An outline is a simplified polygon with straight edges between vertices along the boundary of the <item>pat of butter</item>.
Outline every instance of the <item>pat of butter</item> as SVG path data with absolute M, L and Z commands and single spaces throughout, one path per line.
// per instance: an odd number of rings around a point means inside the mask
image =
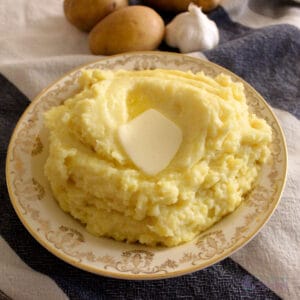
M 177 152 L 182 141 L 182 132 L 179 127 L 159 112 L 153 109 L 149 109 L 128 123 L 119 127 L 118 132 L 120 141 L 127 154 L 134 164 L 144 172 L 149 175 L 154 175 L 166 168 Z

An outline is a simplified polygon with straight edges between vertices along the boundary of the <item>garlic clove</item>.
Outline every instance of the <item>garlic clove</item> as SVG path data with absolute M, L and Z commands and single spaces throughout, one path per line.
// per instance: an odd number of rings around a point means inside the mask
M 215 47 L 219 42 L 219 32 L 217 27 L 214 21 L 210 20 L 202 11 L 202 9 L 193 3 L 191 3 L 188 8 L 188 11 L 177 15 L 166 27 L 166 31 L 165 40 L 169 46 L 179 48 L 180 52 L 185 53 L 189 52 L 202 51 L 209 50 Z

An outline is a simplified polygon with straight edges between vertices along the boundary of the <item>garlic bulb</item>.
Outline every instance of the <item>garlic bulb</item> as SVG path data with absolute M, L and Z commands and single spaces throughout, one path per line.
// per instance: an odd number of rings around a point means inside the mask
M 169 46 L 179 48 L 180 52 L 184 53 L 198 51 L 203 51 L 208 50 L 214 48 L 218 44 L 219 40 L 219 34 L 218 29 L 214 21 L 210 20 L 202 11 L 201 8 L 192 3 L 188 6 L 188 12 L 185 12 L 178 15 L 166 26 L 166 32 L 165 41 Z

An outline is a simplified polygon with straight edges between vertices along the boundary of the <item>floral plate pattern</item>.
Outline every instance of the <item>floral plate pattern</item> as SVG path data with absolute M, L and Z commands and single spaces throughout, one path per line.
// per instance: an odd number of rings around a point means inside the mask
M 19 120 L 11 139 L 7 155 L 6 170 L 7 185 L 12 203 L 21 221 L 34 238 L 55 255 L 65 261 L 79 268 L 101 275 L 126 279 L 154 279 L 178 276 L 205 268 L 225 258 L 244 245 L 255 236 L 270 217 L 278 204 L 286 180 L 287 164 L 287 153 L 285 141 L 281 128 L 271 109 L 262 98 L 252 87 L 237 76 L 225 69 L 210 62 L 178 54 L 155 52 L 141 52 L 112 56 L 84 66 L 69 73 L 43 91 L 30 105 Z M 77 81 L 82 70 L 95 68 L 116 70 L 120 69 L 135 70 L 161 68 L 196 72 L 203 71 L 212 77 L 222 72 L 229 75 L 235 80 L 243 82 L 250 109 L 269 123 L 273 130 L 272 157 L 269 163 L 264 166 L 255 187 L 236 211 L 229 215 L 188 243 L 172 248 L 157 247 L 153 248 L 137 244 L 127 244 L 104 238 L 97 238 L 87 233 L 82 225 L 60 209 L 53 197 L 48 183 L 43 173 L 43 168 L 48 152 L 47 132 L 43 126 L 43 113 L 52 107 L 60 104 L 69 96 L 75 93 L 78 89 Z

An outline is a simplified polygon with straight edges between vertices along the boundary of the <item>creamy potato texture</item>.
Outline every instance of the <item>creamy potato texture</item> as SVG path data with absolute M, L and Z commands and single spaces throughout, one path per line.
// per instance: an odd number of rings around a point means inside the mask
M 50 132 L 50 152 L 45 167 L 45 173 L 48 178 L 55 197 L 62 209 L 83 223 L 88 231 L 97 236 L 111 237 L 119 241 L 139 242 L 144 244 L 174 246 L 191 240 L 198 234 L 238 207 L 246 193 L 250 191 L 261 167 L 266 161 L 270 153 L 269 147 L 272 137 L 271 128 L 264 120 L 249 112 L 242 83 L 232 81 L 229 76 L 221 74 L 215 78 L 207 76 L 203 73 L 196 73 L 157 69 L 141 71 L 107 71 L 93 70 L 85 71 L 80 79 L 81 90 L 74 96 L 66 100 L 63 105 L 51 109 L 45 116 L 45 122 Z M 133 164 L 120 144 L 117 133 L 119 126 L 128 122 L 148 109 L 155 109 L 177 125 L 182 131 L 182 142 L 176 154 L 167 167 L 154 176 L 146 175 Z

